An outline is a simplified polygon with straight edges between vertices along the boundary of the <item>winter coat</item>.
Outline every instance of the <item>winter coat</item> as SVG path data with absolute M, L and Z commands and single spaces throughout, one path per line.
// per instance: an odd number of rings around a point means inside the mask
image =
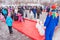
M 3 16 L 4 15 L 8 15 L 8 10 L 3 8 L 2 11 Z
M 8 15 L 6 19 L 6 23 L 8 26 L 12 26 L 13 22 L 12 18 L 9 16 Z

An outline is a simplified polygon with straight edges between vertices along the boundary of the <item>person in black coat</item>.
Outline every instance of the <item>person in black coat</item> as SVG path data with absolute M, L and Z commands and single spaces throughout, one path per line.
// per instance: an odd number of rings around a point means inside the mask
M 21 8 L 18 8 L 18 14 L 19 12 L 22 16 L 22 18 L 24 14 L 24 10 L 22 6 Z M 24 21 L 24 18 L 23 19 Z
M 43 11 L 42 7 L 37 7 L 37 19 L 41 18 L 40 17 L 40 14 L 42 14 L 42 9 Z
M 46 10 L 46 12 L 48 12 L 49 14 L 50 10 L 50 7 L 48 6 Z

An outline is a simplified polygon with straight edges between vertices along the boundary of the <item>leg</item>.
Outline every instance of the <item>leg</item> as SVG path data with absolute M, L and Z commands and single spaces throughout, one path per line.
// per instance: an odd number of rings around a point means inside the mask
M 46 28 L 45 33 L 45 40 L 49 40 L 49 36 L 51 31 L 50 28 Z
M 37 19 L 39 19 L 39 14 L 37 14 Z
M 22 15 L 22 19 L 25 23 L 24 17 Z
M 12 25 L 11 28 L 11 33 L 13 33 L 12 29 Z
M 10 33 L 11 33 L 10 30 L 10 26 L 8 26 L 9 32 Z
M 23 18 L 25 18 L 26 14 L 27 13 L 23 12 Z
M 36 12 L 34 15 L 34 18 L 36 18 Z
M 23 18 L 24 17 L 20 16 L 20 20 L 22 23 L 23 19 Z
M 13 27 L 8 26 L 9 30 L 9 33 L 12 34 L 13 33 L 12 28 Z
M 53 35 L 54 33 L 54 29 L 56 28 L 53 28 L 50 33 L 49 38 L 50 36 L 50 40 L 52 40 Z
M 19 15 L 18 17 L 18 21 L 21 21 L 21 19 Z

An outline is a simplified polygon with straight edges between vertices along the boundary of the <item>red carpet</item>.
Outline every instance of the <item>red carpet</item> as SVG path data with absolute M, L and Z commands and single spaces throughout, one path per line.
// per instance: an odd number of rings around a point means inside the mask
M 27 36 L 31 38 L 33 39 L 31 40 L 44 40 L 44 37 L 40 36 L 36 28 L 35 29 L 36 22 L 31 20 L 25 20 L 25 22 L 21 22 L 15 21 L 13 24 L 13 28 L 14 28 L 20 32 L 21 32 Z

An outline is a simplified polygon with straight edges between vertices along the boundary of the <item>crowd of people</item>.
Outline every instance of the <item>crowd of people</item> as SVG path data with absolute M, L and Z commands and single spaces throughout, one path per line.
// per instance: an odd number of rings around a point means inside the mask
M 10 6 L 9 7 L 7 6 L 5 7 L 0 7 L 0 13 L 2 13 L 2 14 L 5 18 L 5 20 L 9 12 L 10 11 L 12 19 L 13 19 L 13 18 L 17 20 L 19 18 L 15 15 L 20 14 L 22 14 L 20 15 L 24 18 L 28 18 L 31 19 L 29 18 L 33 19 L 34 18 L 39 19 L 40 17 L 40 13 L 41 15 L 43 11 L 47 12 L 48 14 L 50 12 L 51 8 L 50 6 L 47 6 L 43 8 L 42 6 L 20 6 L 16 7 Z M 58 10 L 57 11 L 58 13 Z M 5 14 L 5 12 L 6 12 L 6 13 Z
M 42 14 L 42 7 L 29 7 L 31 8 L 19 6 L 20 7 L 14 7 L 16 8 L 9 6 L 10 7 L 5 6 L 7 7 L 0 7 L 0 20 L 5 21 L 9 29 L 9 33 L 12 34 L 13 33 L 12 28 L 12 24 L 14 20 L 17 21 L 17 20 L 21 22 L 22 21 L 24 21 L 24 18 L 32 18 L 30 19 L 36 18 L 36 14 L 36 12 L 38 16 L 37 17 L 38 19 L 39 17 L 39 15 Z
M 0 7 L 0 19 L 2 19 L 2 20 L 4 19 L 9 29 L 9 32 L 11 34 L 14 32 L 12 31 L 12 24 L 14 20 L 16 21 L 16 20 L 21 22 L 21 21 L 24 21 L 24 18 L 34 19 L 33 18 L 39 19 L 40 18 L 40 14 L 42 14 L 43 11 L 45 11 L 45 9 L 48 15 L 51 15 L 51 13 L 49 14 L 50 11 L 51 11 L 51 7 L 49 6 L 47 8 L 45 7 L 45 8 L 42 8 L 42 6 L 37 7 L 37 6 L 34 6 L 34 7 L 26 7 L 27 6 L 11 7 L 10 5 L 9 7 Z M 46 29 L 46 36 L 45 36 L 47 39 L 46 40 L 49 40 L 49 38 L 48 38 L 50 34 L 48 34 L 48 30 L 50 32 L 50 30 L 48 28 Z M 53 9 L 52 12 L 55 12 L 58 13 L 58 10 L 55 9 Z M 45 23 L 45 26 L 50 26 L 50 24 L 49 25 L 46 25 L 46 23 Z M 55 17 L 55 14 L 52 15 Z M 52 37 L 53 33 L 51 34 Z M 54 30 L 54 28 L 52 30 Z M 51 31 L 54 32 L 54 31 Z M 52 38 L 51 39 L 52 40 Z M 2 17 L 1 16 L 2 16 Z M 47 17 L 48 17 L 48 16 Z M 3 18 L 3 19 L 2 19 Z M 55 20 L 55 19 L 54 19 Z M 54 21 L 55 22 L 55 21 Z M 50 23 L 51 23 L 51 22 Z M 52 25 L 52 24 L 51 24 Z M 54 24 L 53 25 L 54 25 Z M 55 26 L 54 26 L 55 27 Z M 48 35 L 47 34 L 48 34 Z

